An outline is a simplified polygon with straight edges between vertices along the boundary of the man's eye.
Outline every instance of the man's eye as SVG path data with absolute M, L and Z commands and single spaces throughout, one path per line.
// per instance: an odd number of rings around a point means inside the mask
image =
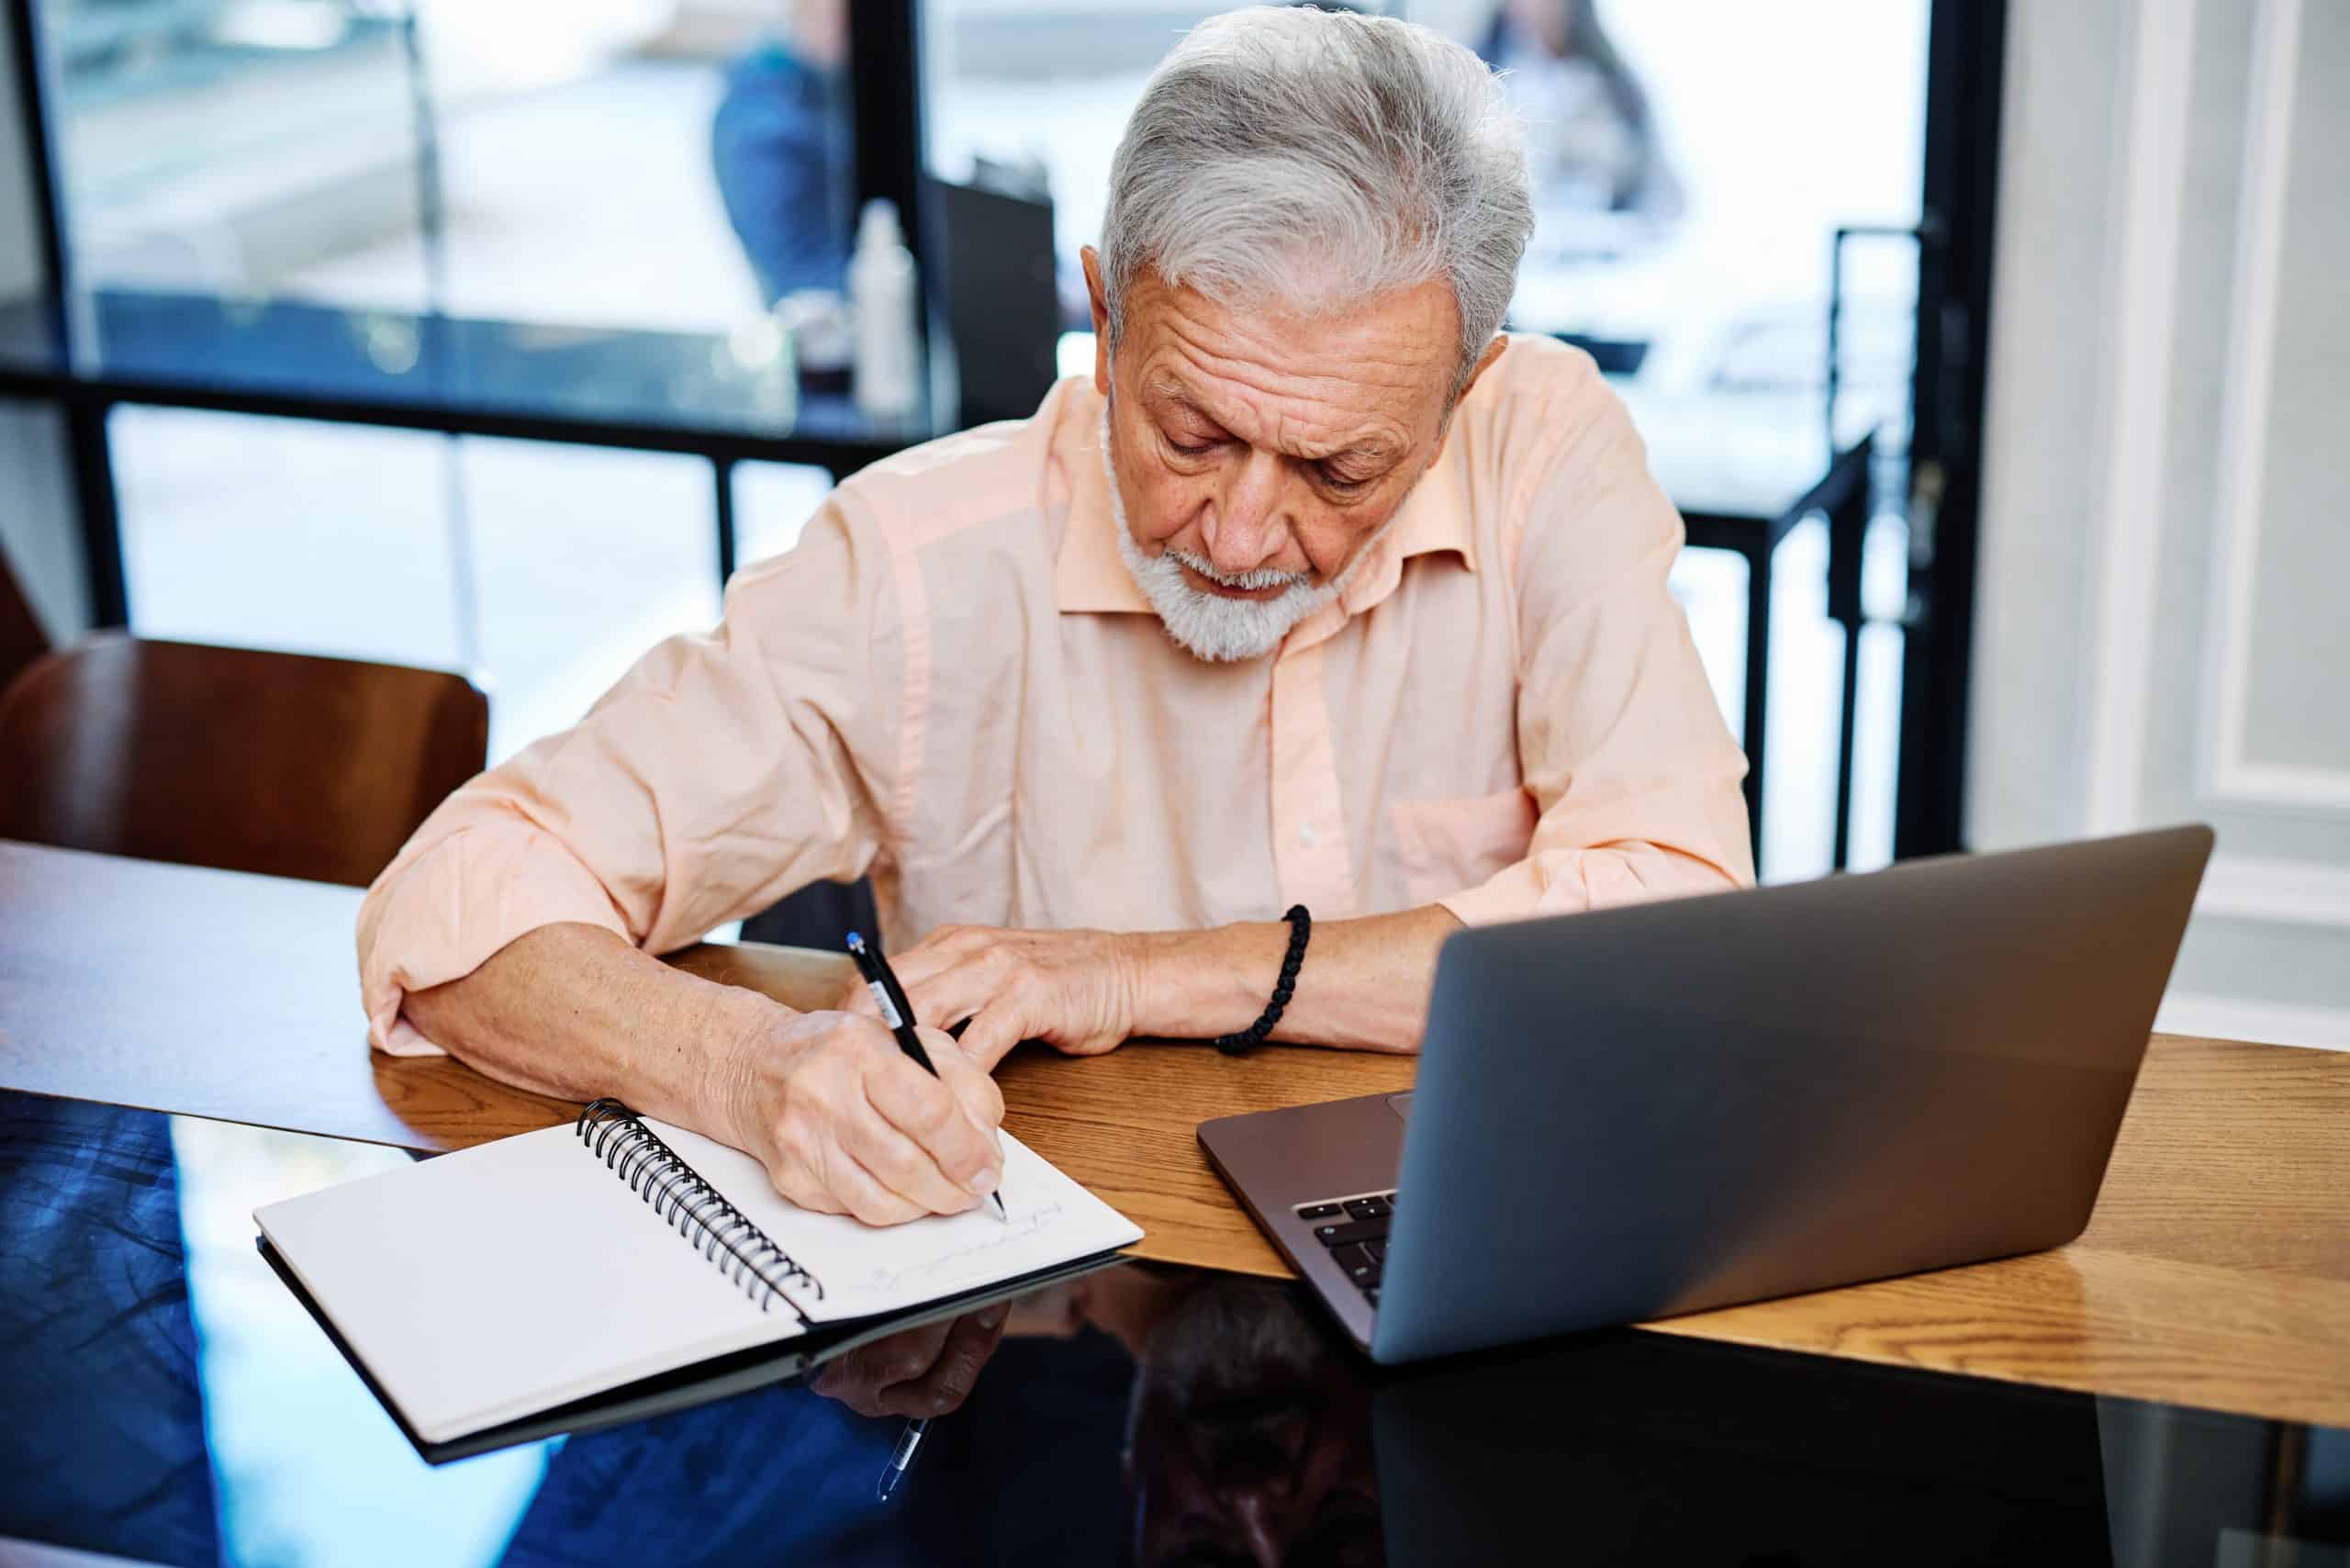
M 1213 449 L 1214 442 L 1188 443 L 1172 436 L 1165 438 L 1169 448 L 1178 454 L 1194 457 L 1203 455 Z
M 1349 477 L 1335 471 L 1325 465 L 1317 465 L 1319 476 L 1325 486 L 1332 490 L 1343 493 L 1350 493 L 1361 490 L 1372 482 L 1370 478 Z

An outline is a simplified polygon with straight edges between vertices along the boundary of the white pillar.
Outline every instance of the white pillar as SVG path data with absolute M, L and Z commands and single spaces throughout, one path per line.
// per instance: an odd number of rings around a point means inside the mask
M 2160 1027 L 2350 1048 L 2350 626 L 2339 610 L 2350 556 L 2341 502 L 2350 481 L 2350 322 L 2338 281 L 2350 266 L 2350 187 L 2336 174 L 2350 113 L 2336 87 L 2350 71 L 2350 7 L 2336 0 L 2014 0 L 2009 8 L 1968 803 L 1969 841 L 1978 848 L 2200 819 L 2220 836 Z

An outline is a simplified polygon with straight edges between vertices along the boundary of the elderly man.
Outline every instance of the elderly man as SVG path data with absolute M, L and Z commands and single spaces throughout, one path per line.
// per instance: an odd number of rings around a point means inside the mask
M 448 1049 L 495 1077 L 565 1096 L 610 1093 L 756 1154 L 786 1197 L 879 1224 L 969 1206 L 997 1178 L 995 1062 L 1024 1038 L 1087 1055 L 1137 1036 L 1267 1037 L 1402 1052 L 1416 1046 L 1438 945 L 1458 925 L 1735 886 L 1751 879 L 1739 753 L 1721 722 L 1666 577 L 1683 535 L 1621 407 L 1581 353 L 1496 336 L 1531 224 L 1522 152 L 1487 69 L 1467 50 L 1398 21 L 1270 7 L 1225 17 L 1189 34 L 1150 80 L 1116 153 L 1101 251 L 1084 253 L 1100 345 L 1093 375 L 1058 385 L 1033 418 L 937 441 L 867 469 L 835 490 L 792 552 L 737 575 L 719 630 L 655 648 L 574 730 L 543 740 L 446 801 L 377 881 L 361 915 L 360 955 L 373 1042 L 393 1053 Z M 805 1014 L 678 973 L 652 958 L 816 879 L 871 876 L 899 968 L 925 1030 L 936 1081 L 902 1058 L 869 1008 Z

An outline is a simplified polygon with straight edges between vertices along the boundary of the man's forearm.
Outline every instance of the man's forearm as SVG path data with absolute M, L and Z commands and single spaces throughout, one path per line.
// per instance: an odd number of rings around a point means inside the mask
M 753 992 L 708 981 L 671 968 L 603 928 L 579 924 L 540 926 L 512 942 L 463 979 L 408 995 L 402 1008 L 410 1023 L 432 1041 L 489 1077 L 569 1100 L 616 1094 L 642 1112 L 723 1138 L 733 1097 L 733 1047 L 759 1025 L 754 1012 L 777 1006 Z
M 1397 1052 L 1416 1050 L 1425 1026 L 1430 985 L 1440 944 L 1461 923 L 1439 905 L 1387 914 L 1315 924 L 1292 999 L 1270 1038 Z M 1137 1034 L 1203 1038 L 1247 1029 L 1265 1009 L 1280 971 L 1292 929 L 1285 921 L 1136 936 Z
M 675 970 L 600 927 L 573 924 L 540 927 L 509 944 L 463 980 L 408 995 L 403 1006 L 410 1023 L 435 1042 L 492 1078 L 574 1099 L 611 1093 L 638 1110 L 705 1134 L 759 1159 L 781 1195 L 802 1207 L 883 1225 L 968 1208 L 998 1181 L 1002 1159 L 994 1137 L 1003 1103 L 991 1081 L 945 1034 L 928 1032 L 932 1073 L 914 1066 L 876 1023 L 824 1012 L 797 1013 L 755 991 L 717 984 Z

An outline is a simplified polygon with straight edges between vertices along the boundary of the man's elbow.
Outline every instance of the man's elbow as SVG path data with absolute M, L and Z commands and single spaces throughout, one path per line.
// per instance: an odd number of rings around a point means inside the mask
M 1718 856 L 1697 849 L 1652 841 L 1629 841 L 1595 846 L 1579 857 L 1581 907 L 1597 909 L 1736 890 L 1752 885 L 1751 861 L 1737 856 Z

